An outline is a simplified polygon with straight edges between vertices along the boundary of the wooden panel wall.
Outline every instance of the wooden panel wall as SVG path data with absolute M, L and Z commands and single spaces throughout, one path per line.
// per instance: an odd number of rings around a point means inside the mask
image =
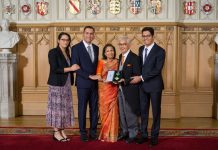
M 212 117 L 213 93 L 213 81 L 215 44 L 213 39 L 218 29 L 216 28 L 209 27 L 205 24 L 198 25 L 190 24 L 162 23 L 92 23 L 54 23 L 52 24 L 30 24 L 26 25 L 20 24 L 16 24 L 13 26 L 19 33 L 21 39 L 17 47 L 14 51 L 18 56 L 18 89 L 19 113 L 21 115 L 45 115 L 47 104 L 47 81 L 49 70 L 48 59 L 47 55 L 50 48 L 56 47 L 58 34 L 63 31 L 68 32 L 72 38 L 72 44 L 75 44 L 81 41 L 83 28 L 86 25 L 93 25 L 96 30 L 96 35 L 94 43 L 100 46 L 100 59 L 101 57 L 101 50 L 106 43 L 113 43 L 117 49 L 117 57 L 119 52 L 116 38 L 122 35 L 126 35 L 130 37 L 132 41 L 131 49 L 137 54 L 139 46 L 143 44 L 141 36 L 141 29 L 145 26 L 153 26 L 155 29 L 155 42 L 166 49 L 166 60 L 163 73 L 165 86 L 162 103 L 162 118 L 196 117 Z M 77 101 L 76 88 L 72 86 L 74 110 L 77 117 Z

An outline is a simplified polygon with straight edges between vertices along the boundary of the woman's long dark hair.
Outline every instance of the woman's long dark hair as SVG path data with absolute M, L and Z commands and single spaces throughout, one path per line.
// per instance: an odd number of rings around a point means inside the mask
M 113 51 L 114 51 L 114 55 L 113 59 L 115 59 L 116 55 L 116 50 L 114 46 L 111 44 L 109 43 L 105 45 L 103 49 L 102 56 L 102 57 L 104 60 L 108 58 L 107 57 L 105 54 L 105 50 L 106 52 L 107 47 L 112 47 Z
M 68 46 L 67 46 L 65 51 L 68 57 L 70 58 L 70 52 L 69 52 L 71 45 L 70 46 L 71 42 L 71 38 L 69 34 L 65 32 L 61 32 L 58 36 L 58 40 L 60 40 L 64 34 L 65 35 L 68 36 L 69 42 Z M 59 46 L 59 44 L 58 42 L 57 47 L 61 48 Z

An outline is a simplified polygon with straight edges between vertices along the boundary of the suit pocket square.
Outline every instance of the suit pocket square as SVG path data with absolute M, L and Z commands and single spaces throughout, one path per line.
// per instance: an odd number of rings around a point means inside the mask
M 127 67 L 131 67 L 133 65 L 131 64 L 127 64 Z

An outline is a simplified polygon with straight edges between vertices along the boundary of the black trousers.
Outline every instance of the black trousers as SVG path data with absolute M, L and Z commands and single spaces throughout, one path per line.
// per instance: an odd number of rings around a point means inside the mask
M 142 87 L 140 90 L 140 101 L 141 119 L 141 131 L 142 137 L 146 138 L 148 137 L 148 133 L 147 126 L 148 128 L 149 111 L 150 103 L 151 101 L 152 109 L 153 121 L 151 131 L 151 138 L 155 138 L 158 137 L 160 128 L 160 124 L 161 110 L 161 101 L 162 91 L 156 92 L 146 92 Z
M 78 95 L 78 111 L 79 125 L 81 137 L 82 136 L 87 134 L 86 127 L 86 115 L 87 105 L 89 102 L 90 118 L 90 135 L 95 136 L 96 136 L 97 127 L 98 119 L 98 92 L 97 88 L 79 88 L 77 89 Z

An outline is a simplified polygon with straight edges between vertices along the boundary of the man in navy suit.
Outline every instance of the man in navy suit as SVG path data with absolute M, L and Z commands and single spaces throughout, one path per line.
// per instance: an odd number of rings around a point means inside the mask
M 158 144 L 158 139 L 160 127 L 161 106 L 161 102 L 162 90 L 164 89 L 164 85 L 161 72 L 164 64 L 165 58 L 165 50 L 154 42 L 154 29 L 150 27 L 144 27 L 142 30 L 142 36 L 144 41 L 144 45 L 139 48 L 139 55 L 141 63 L 142 75 L 133 78 L 132 83 L 142 81 L 142 84 L 140 89 L 140 93 L 141 127 L 141 136 L 137 141 L 138 145 L 148 140 L 148 132 L 147 130 L 149 114 L 149 111 L 150 101 L 152 106 L 153 122 L 151 130 L 151 141 L 150 145 L 153 146 Z
M 95 140 L 97 137 L 96 133 L 98 120 L 98 81 L 94 77 L 96 73 L 97 63 L 98 63 L 99 47 L 92 43 L 93 39 L 94 41 L 94 37 L 95 29 L 91 26 L 87 26 L 84 28 L 83 35 L 83 40 L 79 43 L 73 46 L 71 51 L 72 53 L 72 64 L 78 64 L 80 67 L 80 69 L 76 71 L 76 82 L 78 98 L 78 116 L 79 120 L 80 136 L 81 140 L 84 142 L 88 141 L 88 138 L 86 128 L 86 115 L 87 105 L 89 102 L 90 118 L 90 123 L 89 138 L 93 140 Z

